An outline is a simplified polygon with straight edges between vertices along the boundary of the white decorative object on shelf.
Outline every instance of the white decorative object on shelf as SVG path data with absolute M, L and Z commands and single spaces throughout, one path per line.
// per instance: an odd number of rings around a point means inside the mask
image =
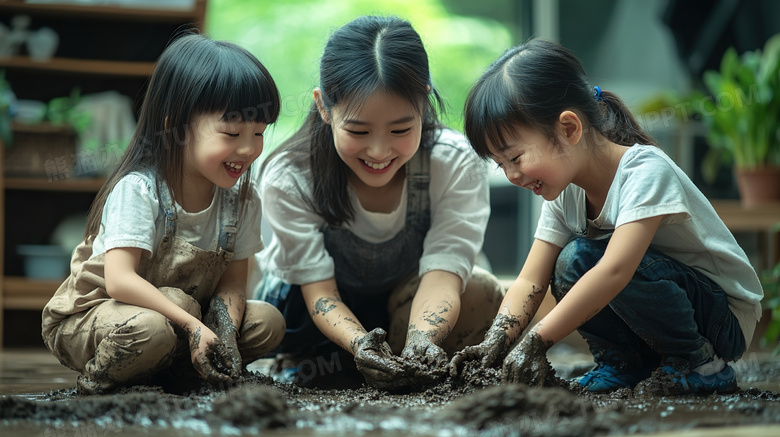
M 35 31 L 30 32 L 27 41 L 27 50 L 31 59 L 37 61 L 47 61 L 51 59 L 56 52 L 59 42 L 59 35 L 52 29 L 47 27 L 43 27 Z

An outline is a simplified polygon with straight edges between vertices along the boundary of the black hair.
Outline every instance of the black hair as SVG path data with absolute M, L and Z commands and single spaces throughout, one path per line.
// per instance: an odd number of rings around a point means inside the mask
M 421 103 L 422 131 L 421 145 L 428 148 L 433 142 L 434 129 L 438 126 L 437 108 L 441 112 L 443 102 L 431 81 L 428 59 L 422 40 L 410 23 L 397 17 L 363 16 L 352 21 L 335 31 L 326 44 L 320 65 L 320 89 L 323 108 L 329 113 L 334 106 L 345 104 L 347 111 L 356 109 L 377 90 L 396 95 L 418 107 Z M 331 125 L 324 122 L 317 109 L 316 104 L 312 104 L 303 126 L 266 159 L 264 166 L 275 156 L 286 152 L 301 159 L 308 157 L 310 162 L 312 193 L 308 200 L 317 214 L 330 224 L 339 224 L 352 219 L 355 213 L 347 191 L 350 170 L 336 152 Z
M 147 88 L 134 134 L 120 161 L 98 193 L 89 214 L 85 237 L 97 234 L 105 201 L 116 182 L 129 173 L 143 167 L 149 168 L 167 183 L 172 195 L 174 190 L 179 190 L 182 184 L 184 155 L 192 122 L 201 115 L 221 113 L 223 120 L 234 122 L 258 122 L 269 124 L 276 122 L 281 106 L 279 92 L 269 72 L 257 58 L 245 49 L 230 42 L 213 40 L 201 34 L 187 32 L 171 42 L 158 59 Z M 250 178 L 245 176 L 241 191 L 241 201 L 248 194 Z
M 631 146 L 637 143 L 657 145 L 654 139 L 643 131 L 626 106 L 616 94 L 602 90 L 599 99 L 594 98 L 594 88 L 590 85 L 583 66 L 573 53 L 559 44 L 540 39 L 535 39 L 507 50 L 500 58 L 493 62 L 478 80 L 467 97 L 464 114 L 464 131 L 472 146 L 479 156 L 486 158 L 490 153 L 487 145 L 492 145 L 495 151 L 506 147 L 506 137 L 516 125 L 540 130 L 557 144 L 554 133 L 559 116 L 563 111 L 572 110 L 585 118 L 590 123 L 590 127 L 610 141 L 625 146 Z

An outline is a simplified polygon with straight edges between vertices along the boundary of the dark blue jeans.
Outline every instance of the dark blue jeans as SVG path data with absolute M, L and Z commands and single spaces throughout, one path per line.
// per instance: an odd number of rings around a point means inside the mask
M 648 249 L 631 281 L 608 305 L 578 329 L 588 343 L 595 362 L 606 364 L 625 370 L 657 366 L 661 363 L 694 368 L 711 360 L 715 354 L 727 361 L 739 360 L 745 349 L 744 338 L 737 319 L 729 309 L 725 291 L 702 273 L 652 249 Z M 565 245 L 556 262 L 552 284 L 552 292 L 557 301 L 561 300 L 582 276 L 599 262 L 605 251 L 608 240 L 593 240 L 578 238 Z

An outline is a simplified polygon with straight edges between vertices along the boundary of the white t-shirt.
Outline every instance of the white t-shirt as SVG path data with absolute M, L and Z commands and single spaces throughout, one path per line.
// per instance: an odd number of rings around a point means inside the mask
M 160 212 L 159 201 L 155 187 L 156 182 L 151 175 L 139 172 L 132 172 L 117 182 L 108 197 L 103 211 L 99 233 L 93 243 L 93 257 L 117 247 L 133 247 L 143 249 L 153 254 L 164 235 L 165 217 Z M 191 213 L 184 210 L 174 200 L 177 216 L 176 235 L 200 249 L 211 251 L 217 250 L 219 231 L 217 224 L 219 220 L 222 201 L 221 188 L 216 188 L 211 204 L 203 211 Z M 263 248 L 260 230 L 261 209 L 259 200 L 253 188 L 247 197 L 243 217 L 239 220 L 233 260 L 239 260 L 248 258 Z M 236 185 L 229 189 L 238 193 L 243 177 Z
M 443 270 L 459 275 L 464 288 L 470 275 L 477 255 L 481 248 L 490 211 L 486 163 L 476 155 L 463 135 L 452 130 L 446 129 L 435 132 L 440 135 L 431 150 L 429 188 L 431 215 L 431 226 L 424 241 L 423 254 L 419 263 L 419 275 L 432 270 Z M 324 246 L 324 237 L 321 231 L 326 221 L 315 212 L 305 199 L 311 194 L 309 163 L 307 159 L 296 160 L 287 155 L 279 155 L 269 162 L 258 186 L 264 207 L 263 216 L 273 231 L 273 237 L 269 245 L 256 256 L 260 271 L 272 273 L 286 283 L 299 285 L 329 279 L 335 276 L 334 262 Z M 354 221 L 345 225 L 360 238 L 377 243 L 389 240 L 401 230 L 405 222 L 406 201 L 404 197 L 397 211 L 387 214 L 368 212 L 356 205 Z
M 345 228 L 366 241 L 377 244 L 390 240 L 404 228 L 406 218 L 408 198 L 407 193 L 407 184 L 403 184 L 402 193 L 399 203 L 395 210 L 389 213 L 374 212 L 364 209 L 351 185 L 348 186 L 350 198 L 355 210 L 355 218 L 351 223 L 345 224 Z
M 672 258 L 701 272 L 723 288 L 728 297 L 729 305 L 739 322 L 747 346 L 751 342 L 761 311 L 760 302 L 763 297 L 763 290 L 757 275 L 744 252 L 707 199 L 680 168 L 660 149 L 653 146 L 635 145 L 626 151 L 621 160 L 600 215 L 594 220 L 587 220 L 585 190 L 571 183 L 554 201 L 544 202 L 535 237 L 563 248 L 572 239 L 579 236 L 594 238 L 608 237 L 618 227 L 626 223 L 666 214 L 651 243 L 651 247 Z

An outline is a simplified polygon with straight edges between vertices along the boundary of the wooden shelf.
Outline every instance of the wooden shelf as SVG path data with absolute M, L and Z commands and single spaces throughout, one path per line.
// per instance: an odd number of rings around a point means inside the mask
M 41 310 L 51 298 L 57 289 L 65 279 L 59 280 L 35 280 L 22 277 L 4 277 L 2 290 L 3 294 L 3 306 L 5 309 L 28 310 Z
M 47 61 L 37 61 L 25 56 L 14 56 L 0 59 L 0 68 L 11 68 L 42 71 L 52 72 L 85 74 L 90 75 L 117 76 L 145 78 L 151 75 L 155 66 L 155 62 L 133 62 L 77 59 L 67 58 L 53 58 Z
M 780 223 L 780 203 L 764 204 L 751 207 L 744 207 L 739 200 L 724 200 L 714 199 L 710 202 L 720 217 L 732 232 L 740 232 L 769 231 L 775 224 Z
M 59 55 L 45 61 L 33 60 L 27 55 L 0 57 L 0 70 L 6 70 L 6 79 L 13 83 L 17 97 L 45 101 L 65 95 L 77 86 L 84 94 L 113 90 L 129 96 L 140 96 L 154 70 L 155 62 L 172 36 L 181 30 L 193 28 L 204 30 L 207 0 L 195 0 L 182 6 L 155 4 L 153 0 L 136 1 L 116 2 L 78 2 L 28 3 L 23 0 L 0 0 L 0 12 L 6 25 L 16 15 L 29 15 L 33 24 L 31 29 L 49 26 L 60 35 Z M 38 173 L 39 166 L 35 163 L 36 171 L 28 171 L 19 162 L 9 159 L 8 149 L 1 147 L 0 152 L 0 263 L 0 351 L 3 343 L 3 309 L 41 311 L 62 282 L 57 280 L 37 280 L 16 276 L 4 277 L 5 262 L 12 261 L 13 268 L 6 272 L 20 275 L 19 259 L 3 260 L 7 247 L 43 238 L 43 230 L 24 230 L 27 221 L 24 214 L 37 211 L 36 220 L 56 222 L 67 214 L 84 212 L 89 208 L 87 201 L 104 186 L 105 178 L 74 177 L 65 179 L 47 178 L 48 173 Z M 34 126 L 13 125 L 14 132 L 20 134 L 45 134 L 57 138 L 73 134 L 61 126 L 39 124 Z M 37 156 L 70 156 L 73 151 L 60 151 L 57 141 L 45 140 Z M 40 211 L 30 205 L 52 200 L 52 208 L 42 204 Z M 3 160 L 14 163 L 8 172 L 4 170 Z
M 115 19 L 125 21 L 148 21 L 176 23 L 189 20 L 194 21 L 201 19 L 202 15 L 200 8 L 204 7 L 202 0 L 195 1 L 193 9 L 177 8 L 108 6 L 87 4 L 81 5 L 57 4 L 31 4 L 25 3 L 21 0 L 1 0 L 0 5 L 0 11 L 23 14 L 47 15 L 64 18 L 74 16 L 81 19 L 86 18 L 98 20 Z
M 53 124 L 46 121 L 34 124 L 22 123 L 13 121 L 11 124 L 12 131 L 16 133 L 45 133 L 65 135 L 74 135 L 73 129 L 68 125 L 63 125 Z
M 104 178 L 75 178 L 49 181 L 45 178 L 29 178 L 17 177 L 15 178 L 5 178 L 5 189 L 48 191 L 88 192 L 98 192 L 105 182 Z

